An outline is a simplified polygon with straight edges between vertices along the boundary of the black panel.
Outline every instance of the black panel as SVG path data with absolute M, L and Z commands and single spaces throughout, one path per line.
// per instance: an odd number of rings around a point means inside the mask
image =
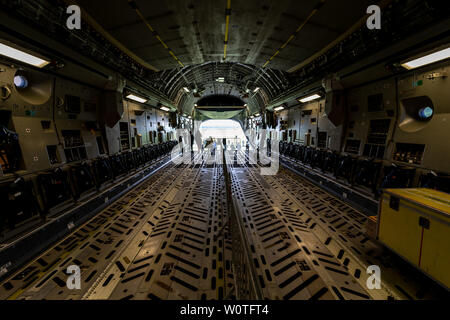
M 321 148 L 326 148 L 327 132 L 323 131 L 324 132 L 319 132 L 318 135 L 318 147 Z
M 345 152 L 350 153 L 358 154 L 360 146 L 361 142 L 362 141 L 358 140 L 347 139 L 346 147 L 345 148 Z
M 77 114 L 81 112 L 81 101 L 80 97 L 68 95 L 66 95 L 65 98 L 65 111 L 69 113 L 77 113 Z
M 421 164 L 425 147 L 425 145 L 423 144 L 398 143 L 396 142 L 396 147 L 395 151 L 393 155 L 393 160 L 398 161 L 415 164 Z
M 97 106 L 95 103 L 85 102 L 84 105 L 84 111 L 87 112 L 96 112 Z
M 368 112 L 373 112 L 382 111 L 384 107 L 383 100 L 383 94 L 376 94 L 374 95 L 369 95 L 368 98 Z

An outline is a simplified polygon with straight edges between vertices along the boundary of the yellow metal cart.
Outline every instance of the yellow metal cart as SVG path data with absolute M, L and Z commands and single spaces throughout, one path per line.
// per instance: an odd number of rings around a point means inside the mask
M 420 188 L 411 188 L 407 189 L 383 189 L 383 195 L 380 201 L 377 236 L 378 240 L 443 285 L 450 289 L 450 194 L 430 189 Z

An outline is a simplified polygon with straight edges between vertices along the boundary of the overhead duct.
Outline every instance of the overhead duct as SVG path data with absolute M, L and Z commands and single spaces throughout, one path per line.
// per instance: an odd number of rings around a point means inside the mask
M 268 127 L 273 129 L 277 127 L 277 118 L 276 114 L 272 111 L 268 110 L 266 110 L 265 115 L 265 121 Z
M 108 127 L 113 128 L 119 121 L 122 118 L 124 111 L 123 101 L 121 92 L 113 91 L 104 91 L 104 97 L 99 119 L 99 121 L 107 125 Z
M 177 128 L 178 124 L 178 120 L 177 113 L 175 112 L 170 112 L 168 116 L 169 120 L 169 125 L 173 128 Z
M 340 82 L 333 78 L 327 78 L 322 80 L 322 85 L 325 90 L 325 103 L 324 112 L 328 118 L 335 126 L 339 126 L 344 122 L 345 118 L 345 97 L 343 87 Z
M 119 121 L 122 117 L 124 112 L 123 99 L 123 90 L 125 86 L 125 80 L 119 76 L 117 76 L 106 84 L 104 93 L 99 115 L 99 122 L 106 124 L 108 127 L 113 128 Z

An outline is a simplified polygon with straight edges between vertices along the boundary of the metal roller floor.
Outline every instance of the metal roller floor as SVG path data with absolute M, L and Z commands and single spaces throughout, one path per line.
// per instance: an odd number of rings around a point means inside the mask
M 87 223 L 0 285 L 0 299 L 205 299 L 220 299 L 226 297 L 227 270 L 230 270 L 230 261 L 225 260 L 226 252 L 222 220 L 227 213 L 223 211 L 221 167 L 206 164 L 211 154 L 196 155 L 193 164 L 170 165 L 127 194 Z M 74 264 L 81 268 L 81 290 L 71 290 L 66 287 L 67 267 Z
M 0 299 L 234 299 L 235 278 L 233 273 L 231 233 L 228 229 L 229 222 L 224 174 L 220 154 L 203 153 L 194 155 L 192 164 L 170 164 L 97 215 L 88 222 L 31 262 L 0 285 Z M 245 165 L 247 159 L 243 152 L 235 156 L 228 156 L 233 192 L 238 204 L 238 213 L 243 220 L 256 276 L 264 299 L 422 299 L 435 298 L 438 293 L 432 290 L 428 281 L 416 277 L 408 279 L 394 257 L 387 255 L 379 245 L 366 237 L 363 228 L 365 216 L 295 174 L 283 169 L 275 176 L 260 176 L 258 165 Z M 374 263 L 382 268 L 382 289 L 369 291 L 365 284 L 367 278 L 366 267 Z M 68 265 L 78 265 L 81 270 L 81 290 L 69 290 L 66 285 Z
M 281 168 L 276 175 L 260 175 L 260 166 L 248 164 L 248 157 L 241 151 L 227 161 L 231 166 L 233 192 L 238 199 L 251 248 L 254 263 L 265 299 L 364 299 L 433 299 L 442 297 L 445 291 L 415 269 L 394 255 L 384 249 L 381 245 L 367 237 L 365 231 L 366 216 L 291 171 Z M 379 265 L 381 272 L 381 289 L 368 290 L 366 282 L 369 275 L 366 271 L 370 265 Z

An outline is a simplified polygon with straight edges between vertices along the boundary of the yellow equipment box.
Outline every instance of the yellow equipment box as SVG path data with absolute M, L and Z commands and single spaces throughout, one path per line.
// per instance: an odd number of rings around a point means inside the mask
M 378 219 L 378 240 L 443 285 L 450 289 L 450 194 L 430 189 L 420 188 L 411 188 L 407 189 L 385 189 L 381 198 Z

